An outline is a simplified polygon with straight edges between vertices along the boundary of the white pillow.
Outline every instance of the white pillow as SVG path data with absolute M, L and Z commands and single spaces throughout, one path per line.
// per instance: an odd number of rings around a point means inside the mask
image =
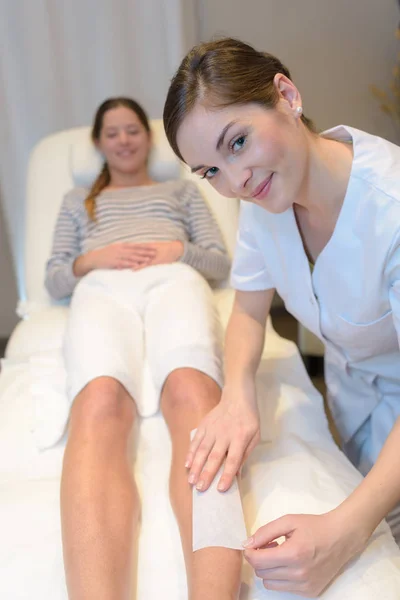
M 82 136 L 80 140 L 76 140 L 70 147 L 70 169 L 73 181 L 75 186 L 80 187 L 90 188 L 93 183 L 99 174 L 104 164 L 104 160 L 101 154 L 91 140 L 89 127 L 82 130 Z

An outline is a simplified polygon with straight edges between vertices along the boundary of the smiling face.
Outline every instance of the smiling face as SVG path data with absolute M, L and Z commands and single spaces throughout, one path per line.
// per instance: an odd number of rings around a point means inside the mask
M 99 137 L 96 143 L 99 149 L 103 154 L 107 163 L 111 177 L 120 174 L 126 175 L 139 173 L 147 168 L 147 163 L 151 145 L 151 136 L 144 126 L 135 112 L 129 108 L 122 106 L 118 106 L 107 111 L 104 115 Z
M 177 142 L 181 154 L 188 165 L 202 177 L 206 178 L 218 192 L 227 197 L 237 197 L 257 204 L 274 213 L 281 213 L 288 209 L 300 194 L 307 176 L 308 149 L 306 129 L 299 119 L 299 114 L 295 107 L 282 98 L 273 109 L 267 109 L 257 104 L 234 105 L 220 109 L 209 109 L 198 103 L 183 121 L 178 131 Z

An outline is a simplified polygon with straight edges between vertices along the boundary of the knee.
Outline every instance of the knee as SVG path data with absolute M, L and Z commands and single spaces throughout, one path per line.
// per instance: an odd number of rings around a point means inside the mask
M 169 413 L 182 415 L 187 412 L 198 414 L 205 414 L 210 410 L 219 402 L 221 391 L 217 383 L 207 375 L 194 369 L 188 368 L 182 368 L 174 371 L 169 375 L 165 383 L 162 395 L 161 406 L 164 414 Z
M 88 383 L 78 395 L 75 399 L 71 411 L 70 426 L 77 424 L 80 428 L 84 428 L 86 432 L 91 431 L 98 432 L 102 426 L 111 427 L 118 433 L 129 432 L 133 425 L 135 414 L 135 407 L 132 399 L 121 383 L 110 377 L 99 377 Z

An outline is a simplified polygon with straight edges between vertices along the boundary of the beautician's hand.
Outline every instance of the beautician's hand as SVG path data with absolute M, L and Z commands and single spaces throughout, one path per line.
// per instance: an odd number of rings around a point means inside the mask
M 204 491 L 209 487 L 225 459 L 224 470 L 218 484 L 218 491 L 225 491 L 229 489 L 234 479 L 247 457 L 259 442 L 259 418 L 254 381 L 249 381 L 240 388 L 231 389 L 226 386 L 223 391 L 220 403 L 202 420 L 191 443 L 185 466 L 190 469 L 189 478 L 189 483 L 196 485 L 197 489 Z
M 80 256 L 75 260 L 73 269 L 76 276 L 81 277 L 95 269 L 133 269 L 139 266 L 148 264 L 153 260 L 156 255 L 156 249 L 150 248 L 147 244 L 129 243 L 114 243 L 97 250 L 90 251 L 85 254 Z
M 153 257 L 148 263 L 144 263 L 134 268 L 134 270 L 139 270 L 148 266 L 163 264 L 169 264 L 178 261 L 183 254 L 184 248 L 182 241 L 174 240 L 176 241 L 156 242 L 141 244 L 146 248 L 154 253 Z
M 257 576 L 263 580 L 264 587 L 269 590 L 284 591 L 307 597 L 318 597 L 348 561 L 363 550 L 368 538 L 358 529 L 356 524 L 342 518 L 339 508 L 322 515 L 288 515 L 274 521 L 257 530 L 253 536 L 244 544 L 246 548 L 244 556 L 254 569 Z M 271 544 L 274 540 L 284 535 L 287 539 L 281 545 Z

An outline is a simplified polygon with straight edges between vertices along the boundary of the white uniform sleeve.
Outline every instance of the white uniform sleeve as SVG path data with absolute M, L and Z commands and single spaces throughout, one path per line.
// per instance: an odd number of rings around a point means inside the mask
M 231 285 L 234 289 L 242 291 L 258 291 L 276 288 L 265 264 L 265 258 L 257 243 L 254 233 L 255 221 L 253 214 L 251 205 L 247 206 L 242 202 L 239 221 L 239 226 L 231 274 Z

